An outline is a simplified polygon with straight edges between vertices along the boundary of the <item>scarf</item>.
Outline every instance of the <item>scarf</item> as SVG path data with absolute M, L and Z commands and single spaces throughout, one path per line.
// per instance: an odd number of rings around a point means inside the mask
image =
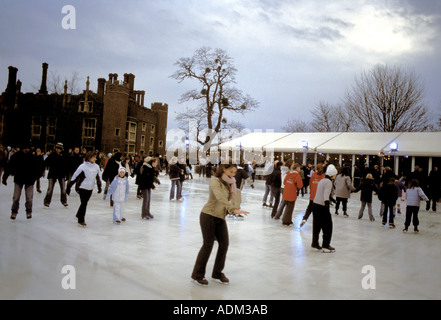
M 222 180 L 226 182 L 226 183 L 230 185 L 230 198 L 233 204 L 234 202 L 235 204 L 236 196 L 236 192 L 237 188 L 236 183 L 236 179 L 233 177 L 229 177 L 225 174 L 222 175 Z

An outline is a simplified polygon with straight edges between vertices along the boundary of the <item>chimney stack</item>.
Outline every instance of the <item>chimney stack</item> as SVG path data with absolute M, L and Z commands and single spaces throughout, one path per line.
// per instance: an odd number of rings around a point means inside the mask
M 103 97 L 104 95 L 106 80 L 105 78 L 99 78 L 98 81 L 97 95 L 100 97 Z
M 48 93 L 47 88 L 47 73 L 48 65 L 47 63 L 43 63 L 42 66 L 43 69 L 42 74 L 42 79 L 41 86 L 39 92 L 41 94 L 46 94 Z
M 10 66 L 8 68 L 9 70 L 9 74 L 7 87 L 5 91 L 7 92 L 11 92 L 15 93 L 16 88 L 16 84 L 17 80 L 16 81 L 18 69 L 12 66 Z
M 129 86 L 129 90 L 132 91 L 134 90 L 134 86 L 135 74 L 134 76 L 131 72 L 130 74 L 127 74 L 127 82 Z

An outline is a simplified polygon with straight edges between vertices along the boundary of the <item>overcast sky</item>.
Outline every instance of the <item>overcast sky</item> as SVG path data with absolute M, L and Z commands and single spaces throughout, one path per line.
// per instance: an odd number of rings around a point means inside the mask
M 311 111 L 320 101 L 337 104 L 360 73 L 378 64 L 399 65 L 414 71 L 425 81 L 427 107 L 436 115 L 441 114 L 441 1 L 423 0 L 416 1 L 298 0 L 169 0 L 141 1 L 89 0 L 85 1 L 65 0 L 0 0 L 0 93 L 6 88 L 9 65 L 19 68 L 18 77 L 23 83 L 22 91 L 30 92 L 41 83 L 41 63 L 48 62 L 50 71 L 68 79 L 73 72 L 78 72 L 84 89 L 87 76 L 91 76 L 91 90 L 96 91 L 98 77 L 108 78 L 108 73 L 118 73 L 120 81 L 125 73 L 135 73 L 135 90 L 146 90 L 145 104 L 149 106 L 153 102 L 163 102 L 169 105 L 168 129 L 176 128 L 175 113 L 187 106 L 178 103 L 179 98 L 186 90 L 199 87 L 196 83 L 186 82 L 180 84 L 169 76 L 176 71 L 175 62 L 182 57 L 190 57 L 201 46 L 224 49 L 233 59 L 237 72 L 237 87 L 260 103 L 260 108 L 245 117 L 230 114 L 229 119 L 242 122 L 246 128 L 279 131 L 289 117 L 311 120 Z M 62 7 L 73 4 L 76 15 L 76 30 L 65 30 L 62 26 Z

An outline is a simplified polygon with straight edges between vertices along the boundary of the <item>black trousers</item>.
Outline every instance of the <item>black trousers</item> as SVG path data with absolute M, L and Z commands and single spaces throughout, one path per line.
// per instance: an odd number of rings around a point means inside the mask
M 390 224 L 394 224 L 394 219 L 393 208 L 395 204 L 389 203 L 384 203 L 384 207 L 383 216 L 382 220 L 383 224 L 387 223 L 389 217 L 389 222 Z
M 275 217 L 279 206 L 281 193 L 281 188 L 277 187 L 271 187 L 271 191 L 273 195 L 275 200 L 272 210 L 271 217 L 273 218 Z
M 85 222 L 85 218 L 87 205 L 90 198 L 93 190 L 88 190 L 80 188 L 79 189 L 80 202 L 80 206 L 78 209 L 76 216 L 78 219 L 78 223 L 82 223 Z
M 192 279 L 201 279 L 205 277 L 207 263 L 209 259 L 215 240 L 218 242 L 218 249 L 212 273 L 212 277 L 218 278 L 221 274 L 224 267 L 229 244 L 229 238 L 227 225 L 225 220 L 205 213 L 201 212 L 200 217 L 200 223 L 203 239 L 203 244 L 198 254 L 192 274 Z
M 336 198 L 336 202 L 337 200 L 335 210 L 338 211 L 340 206 L 340 201 L 342 204 L 343 212 L 347 212 L 347 208 L 348 198 L 344 198 L 338 197 Z
M 412 220 L 414 227 L 417 227 L 419 224 L 418 214 L 419 212 L 419 207 L 417 206 L 407 206 L 406 209 L 406 217 L 405 222 L 404 224 L 406 229 L 408 228 Z
M 319 245 L 319 235 L 322 230 L 323 233 L 322 247 L 329 247 L 331 241 L 333 228 L 333 224 L 331 215 L 328 207 L 320 205 L 313 203 L 313 224 L 312 246 L 316 246 Z
M 312 212 L 313 208 L 313 200 L 310 200 L 302 220 L 303 220 L 307 221 L 309 217 Z

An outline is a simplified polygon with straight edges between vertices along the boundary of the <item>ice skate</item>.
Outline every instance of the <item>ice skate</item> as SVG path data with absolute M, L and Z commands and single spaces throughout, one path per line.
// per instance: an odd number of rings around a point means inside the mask
M 396 226 L 392 223 L 389 223 L 389 229 L 394 229 L 395 227 Z
M 301 225 L 300 223 L 300 227 L 302 227 L 306 224 L 306 220 L 302 220 Z
M 79 222 L 78 225 L 80 227 L 84 228 L 88 225 L 84 222 Z
M 212 277 L 212 278 L 215 282 L 220 283 L 226 285 L 230 284 L 229 283 L 229 279 L 222 273 L 219 277 Z
M 321 248 L 323 249 L 322 252 L 325 253 L 331 253 L 335 252 L 335 248 L 331 246 L 329 246 Z
M 192 277 L 192 282 L 198 285 L 203 286 L 208 286 L 209 283 L 207 279 L 205 278 L 197 279 L 193 279 Z
M 121 224 L 121 221 L 117 220 L 113 222 L 115 223 L 113 224 L 117 224 L 117 225 Z
M 11 220 L 15 220 L 17 215 L 17 213 L 11 213 L 11 217 L 10 218 Z
M 344 212 L 343 214 L 345 218 L 348 218 L 349 217 L 347 213 L 348 212 Z
M 419 233 L 419 231 L 418 227 L 414 227 L 414 232 L 415 234 Z
M 318 251 L 322 250 L 322 247 L 321 246 L 317 244 L 318 245 L 311 245 L 312 250 L 314 250 Z

